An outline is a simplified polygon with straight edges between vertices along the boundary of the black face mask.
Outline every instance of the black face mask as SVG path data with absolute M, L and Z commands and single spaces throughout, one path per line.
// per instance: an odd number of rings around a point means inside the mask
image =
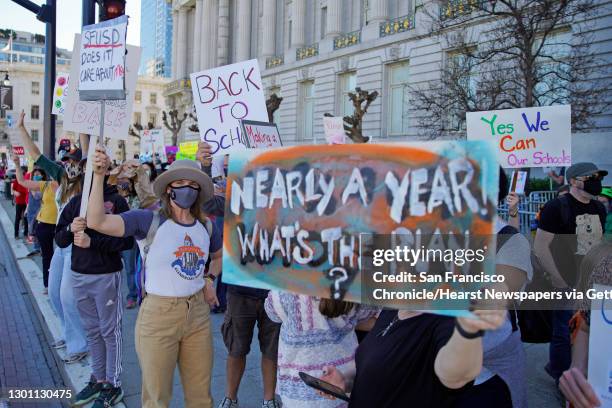
M 597 179 L 589 179 L 583 182 L 583 190 L 588 193 L 594 196 L 596 196 L 600 194 L 602 190 L 602 184 L 601 180 Z

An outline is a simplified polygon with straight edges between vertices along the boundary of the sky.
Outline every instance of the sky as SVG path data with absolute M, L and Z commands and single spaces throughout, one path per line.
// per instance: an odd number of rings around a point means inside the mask
M 56 0 L 57 8 L 57 28 L 56 32 L 57 38 L 57 47 L 71 50 L 73 46 L 74 34 L 81 31 L 81 8 L 82 0 Z M 37 20 L 34 14 L 10 0 L 1 0 L 2 5 L 0 13 L 0 28 L 7 28 L 22 31 L 26 31 L 45 35 L 45 24 Z M 130 17 L 128 26 L 127 43 L 133 45 L 140 45 L 140 0 L 126 0 L 126 14 Z M 37 4 L 43 4 L 46 2 L 39 0 L 32 0 Z

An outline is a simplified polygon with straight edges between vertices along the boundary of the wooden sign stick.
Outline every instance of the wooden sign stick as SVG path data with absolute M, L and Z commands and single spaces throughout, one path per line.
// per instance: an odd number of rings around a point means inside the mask
M 87 159 L 85 171 L 85 178 L 83 186 L 82 196 L 79 217 L 86 218 L 87 209 L 92 182 L 93 174 L 93 168 L 91 163 L 91 159 L 95 153 L 95 150 L 98 143 L 102 144 L 104 139 L 104 133 L 105 105 L 105 100 L 101 100 L 100 127 L 100 136 L 91 135 L 90 138 L 87 155 Z

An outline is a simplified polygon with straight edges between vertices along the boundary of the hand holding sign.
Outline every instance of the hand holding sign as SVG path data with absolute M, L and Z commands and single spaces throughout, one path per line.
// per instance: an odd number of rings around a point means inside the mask
M 95 147 L 95 152 L 91 161 L 93 167 L 93 171 L 95 174 L 104 175 L 109 167 L 110 165 L 110 159 L 106 152 L 105 148 L 99 145 Z

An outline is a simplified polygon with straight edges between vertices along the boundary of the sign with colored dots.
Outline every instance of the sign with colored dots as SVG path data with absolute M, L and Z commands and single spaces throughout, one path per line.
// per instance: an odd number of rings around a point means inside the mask
M 64 115 L 65 105 L 65 98 L 67 93 L 69 89 L 68 85 L 69 83 L 69 74 L 64 72 L 60 72 L 57 76 L 54 88 L 53 99 L 52 114 L 59 115 Z

